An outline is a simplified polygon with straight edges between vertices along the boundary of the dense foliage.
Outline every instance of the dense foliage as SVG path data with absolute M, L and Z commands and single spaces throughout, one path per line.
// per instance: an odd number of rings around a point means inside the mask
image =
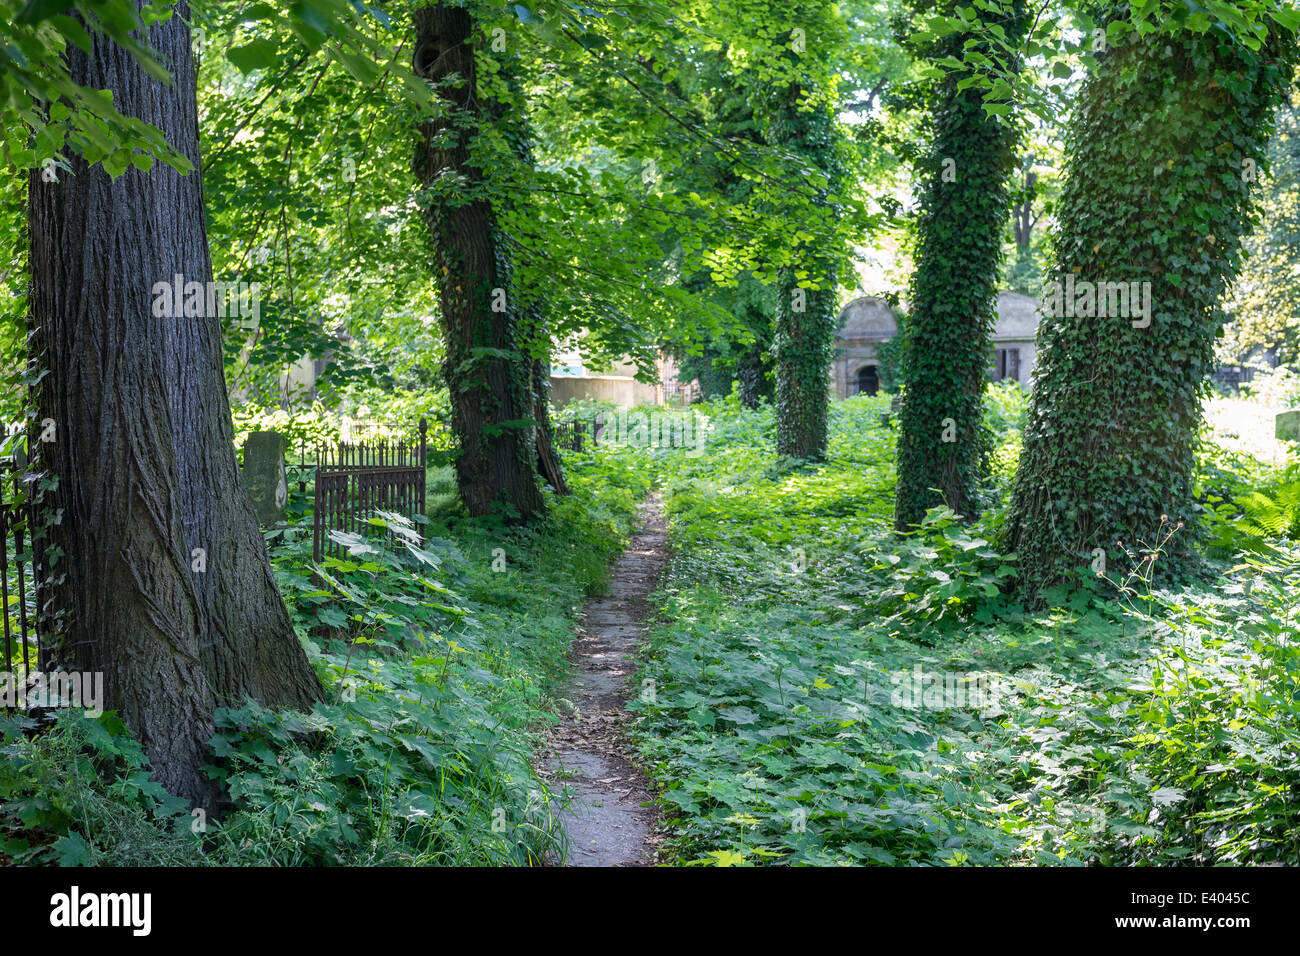
M 659 782 L 674 827 L 673 850 L 682 861 L 730 865 L 884 863 L 969 864 L 1296 863 L 1300 659 L 1288 636 L 1298 624 L 1290 592 L 1300 581 L 1300 550 L 1274 535 L 1266 552 L 1228 567 L 1213 584 L 1175 588 L 1141 556 L 1112 570 L 1108 594 L 1096 599 L 1057 590 L 1042 614 L 1025 613 L 1000 590 L 1017 573 L 1015 560 L 994 544 L 1004 513 L 995 509 L 973 528 L 936 508 L 917 532 L 898 541 L 891 533 L 893 433 L 877 421 L 884 399 L 853 399 L 834 409 L 828 460 L 814 472 L 790 473 L 778 467 L 769 413 L 714 407 L 718 428 L 705 458 L 673 460 L 666 480 L 675 558 L 663 591 L 664 622 L 646 649 L 641 678 L 655 681 L 655 700 L 638 702 L 638 742 Z M 1249 531 L 1229 522 L 1224 530 L 1240 547 Z
M 371 534 L 342 536 L 349 554 L 324 561 L 319 585 L 312 578 L 310 499 L 294 490 L 289 525 L 268 534 L 277 579 L 327 696 L 310 714 L 268 710 L 252 702 L 219 711 L 210 769 L 233 803 L 219 818 L 196 821 L 185 801 L 170 797 L 149 778 L 148 762 L 120 720 L 110 712 L 96 721 L 74 710 L 39 728 L 29 717 L 5 716 L 0 785 L 5 858 L 13 862 L 102 865 L 525 864 L 563 855 L 563 836 L 554 819 L 564 797 L 533 771 L 532 752 L 553 714 L 575 616 L 585 595 L 603 588 L 609 560 L 625 540 L 646 481 L 639 457 L 630 451 L 574 461 L 572 498 L 557 500 L 546 523 L 508 531 L 498 519 L 469 520 L 456 513 L 450 468 L 435 471 L 429 500 L 436 510 L 423 543 L 400 515 L 374 521 Z M 497 548 L 505 550 L 505 569 L 493 560 Z
M 158 665 L 128 686 L 136 709 L 0 711 L 0 864 L 547 865 L 567 859 L 565 775 L 543 767 L 551 726 L 581 710 L 567 696 L 584 601 L 604 593 L 648 495 L 663 496 L 671 546 L 624 712 L 589 715 L 645 773 L 668 864 L 1300 864 L 1300 651 L 1300 463 L 1272 416 L 1300 404 L 1295 371 L 1277 370 L 1230 394 L 1206 387 L 1217 361 L 1298 359 L 1296 9 L 1270 0 L 1072 0 L 1034 7 L 1017 0 L 704 0 L 568 3 L 143 0 L 0 0 L 0 412 L 5 636 L 36 619 L 68 623 L 48 587 L 82 564 L 86 607 L 110 597 L 216 675 L 257 668 L 258 688 L 311 684 L 288 706 Z M 423 514 L 373 509 L 351 529 L 327 531 L 342 556 L 313 558 L 315 470 L 299 454 L 359 437 L 410 440 L 421 418 L 430 424 Z M 629 360 L 647 385 L 668 356 L 703 393 L 690 446 L 619 432 L 625 410 L 595 394 L 550 406 L 551 356 L 563 350 L 594 371 Z M 55 268 L 135 243 L 152 270 L 183 245 L 204 280 L 258 284 L 257 317 L 133 311 L 155 276 L 129 267 L 62 289 Z M 870 344 L 884 396 L 830 400 L 840 307 L 859 295 L 882 296 L 899 318 L 894 339 Z M 1044 297 L 1032 390 L 987 380 L 996 294 L 1006 286 Z M 228 451 L 262 429 L 288 440 L 287 514 L 257 530 Z M 224 565 L 258 580 L 178 624 L 214 586 L 185 560 L 199 521 L 239 526 L 246 547 Z M 191 736 L 200 788 L 173 790 L 141 717 Z M 93 184 L 115 213 L 75 229 L 39 197 Z M 273 611 L 303 682 L 270 653 L 272 629 L 202 630 L 259 601 Z M 38 383 L 88 400 L 42 440 L 30 398 Z M 73 83 L 70 59 L 143 70 L 121 94 Z M 134 330 L 119 347 L 53 369 L 41 343 L 118 342 L 115 322 Z M 123 102 L 177 105 L 184 129 L 159 129 L 117 111 Z M 140 628 L 120 627 L 135 643 L 69 642 L 117 661 L 146 661 Z M 152 702 L 177 689 L 204 695 L 202 720 L 175 720 Z M 160 184 L 185 184 L 193 216 L 175 216 Z M 58 440 L 62 475 L 26 453 Z M 51 527 L 68 546 L 38 555 Z M 176 218 L 186 241 L 161 241 Z

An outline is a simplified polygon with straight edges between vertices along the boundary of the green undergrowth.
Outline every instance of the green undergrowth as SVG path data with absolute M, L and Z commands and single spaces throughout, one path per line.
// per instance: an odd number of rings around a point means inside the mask
M 1053 592 L 1048 612 L 1028 613 L 1003 596 L 1017 563 L 998 548 L 1001 513 L 995 510 L 971 526 L 935 509 L 920 532 L 901 539 L 891 533 L 894 433 L 879 417 L 889 407 L 884 397 L 851 399 L 832 408 L 830 453 L 823 464 L 795 465 L 775 457 L 770 412 L 714 405 L 715 432 L 704 457 L 670 461 L 663 483 L 674 557 L 659 596 L 663 619 L 641 654 L 635 738 L 674 828 L 669 852 L 687 864 L 1198 864 L 1300 862 L 1300 712 L 1295 704 L 1300 547 L 1275 535 L 1241 557 L 1254 532 L 1240 516 L 1221 515 L 1217 534 L 1237 537 L 1232 562 L 1209 562 L 1209 575 L 1192 586 L 1168 587 L 1142 550 L 1078 590 Z M 1232 464 L 1207 455 L 1202 472 Z M 1009 481 L 1015 455 L 993 477 Z
M 650 482 L 646 456 L 634 449 L 612 449 L 569 459 L 570 498 L 553 498 L 547 519 L 522 529 L 467 517 L 451 503 L 431 513 L 427 526 L 417 528 L 399 515 L 378 514 L 364 533 L 339 535 L 345 556 L 325 560 L 313 582 L 307 496 L 292 488 L 289 525 L 269 533 L 273 567 L 293 620 L 325 689 L 325 700 L 309 714 L 270 711 L 250 701 L 219 710 L 209 772 L 230 800 L 214 817 L 199 819 L 153 784 L 141 749 L 111 713 L 95 721 L 70 711 L 42 729 L 15 718 L 4 724 L 0 785 L 5 856 L 13 862 L 78 864 L 361 865 L 529 864 L 560 857 L 565 849 L 555 816 L 562 799 L 534 774 L 530 758 L 554 713 L 555 693 L 565 673 L 575 614 L 587 596 L 606 588 L 610 561 L 625 545 Z M 440 494 L 446 475 L 430 476 L 431 499 Z

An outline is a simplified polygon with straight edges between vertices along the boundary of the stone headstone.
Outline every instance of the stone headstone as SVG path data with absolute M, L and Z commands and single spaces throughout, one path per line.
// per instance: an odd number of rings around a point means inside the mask
M 285 463 L 286 439 L 280 433 L 269 431 L 257 431 L 249 434 L 244 445 L 244 464 L 242 474 L 243 485 L 252 503 L 259 522 L 262 526 L 269 526 L 283 519 L 288 491 Z
M 1276 416 L 1275 427 L 1275 437 L 1280 440 L 1300 441 L 1300 408 L 1281 412 Z

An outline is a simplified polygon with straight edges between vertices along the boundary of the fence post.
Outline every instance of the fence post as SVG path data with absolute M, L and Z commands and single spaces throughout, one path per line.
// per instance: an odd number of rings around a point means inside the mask
M 417 505 L 419 513 L 427 516 L 426 506 L 427 450 L 427 430 L 428 426 L 427 419 L 423 417 L 419 421 L 420 443 L 419 447 L 418 488 L 419 499 Z
M 18 588 L 19 626 L 21 637 L 23 673 L 25 678 L 30 666 L 29 639 L 29 623 L 26 608 L 27 587 L 24 579 L 23 544 L 23 527 L 28 524 L 29 535 L 31 531 L 30 523 L 35 513 L 34 506 L 30 501 L 30 495 L 24 492 L 22 486 L 29 461 L 24 449 L 20 447 L 15 451 L 14 460 L 15 518 L 13 536 L 15 548 L 15 571 Z M 36 589 L 36 571 L 34 566 L 30 569 L 34 594 Z M 40 643 L 37 635 L 38 656 Z

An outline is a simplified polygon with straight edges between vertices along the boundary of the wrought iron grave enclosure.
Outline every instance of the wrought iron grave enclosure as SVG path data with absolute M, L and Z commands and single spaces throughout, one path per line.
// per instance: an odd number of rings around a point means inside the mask
M 316 448 L 314 462 L 305 461 L 305 448 L 298 464 L 299 489 L 305 492 L 308 471 L 314 471 L 313 558 L 317 563 L 327 556 L 341 557 L 344 548 L 330 537 L 331 530 L 358 533 L 370 527 L 367 521 L 381 511 L 395 512 L 413 520 L 425 512 L 427 445 L 427 420 L 420 419 L 418 439 L 409 442 L 369 441 Z

